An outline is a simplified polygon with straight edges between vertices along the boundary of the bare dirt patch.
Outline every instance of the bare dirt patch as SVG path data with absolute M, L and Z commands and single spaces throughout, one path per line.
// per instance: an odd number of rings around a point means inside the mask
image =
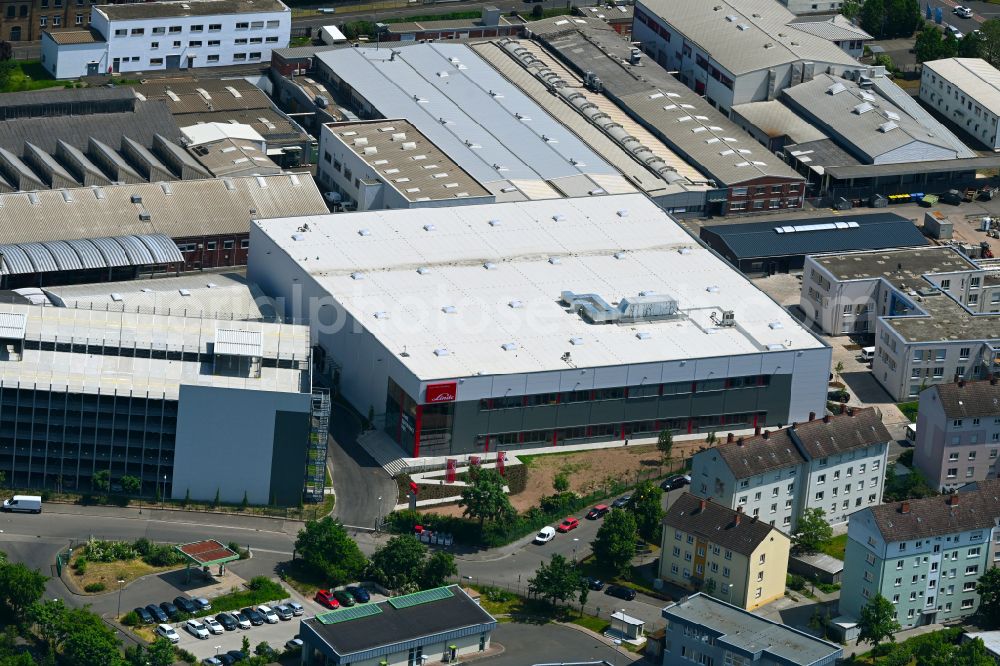
M 608 485 L 611 480 L 627 480 L 633 483 L 659 477 L 682 467 L 684 458 L 706 445 L 703 439 L 696 441 L 675 442 L 671 467 L 661 465 L 661 456 L 655 445 L 627 446 L 562 453 L 523 456 L 528 472 L 525 490 L 510 497 L 512 505 L 519 513 L 537 505 L 541 497 L 554 494 L 553 481 L 558 473 L 567 473 L 571 491 L 583 494 L 588 494 Z M 462 508 L 455 504 L 421 507 L 422 511 L 444 515 L 462 516 Z

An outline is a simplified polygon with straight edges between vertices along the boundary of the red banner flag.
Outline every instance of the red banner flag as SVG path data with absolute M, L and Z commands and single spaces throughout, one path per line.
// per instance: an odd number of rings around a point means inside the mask
M 496 467 L 498 472 L 501 476 L 505 476 L 505 467 L 506 451 L 498 451 L 497 456 Z
M 451 484 L 456 481 L 457 461 L 454 459 L 447 459 L 447 466 L 446 483 Z

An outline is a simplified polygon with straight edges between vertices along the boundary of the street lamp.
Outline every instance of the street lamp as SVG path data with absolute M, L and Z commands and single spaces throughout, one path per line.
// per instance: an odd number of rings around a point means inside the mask
M 620 652 L 620 648 L 622 641 L 618 638 L 614 638 L 613 642 L 615 646 L 616 655 L 615 660 L 616 665 L 621 654 Z
M 577 543 L 579 540 L 579 538 L 573 538 L 574 545 L 573 546 L 573 559 L 574 563 L 576 563 L 576 559 Z
M 164 505 L 165 501 L 165 489 L 167 480 L 167 476 L 165 473 L 163 476 L 163 480 L 161 496 L 161 509 Z
M 382 511 L 382 496 L 378 496 L 378 506 L 377 519 L 375 525 L 375 532 L 378 533 L 379 531 L 381 519 Z
M 222 646 L 220 645 L 216 645 L 218 646 L 214 646 L 216 656 L 218 656 L 219 652 L 220 651 Z
M 119 585 L 118 606 L 116 619 L 120 621 L 121 615 L 121 600 L 123 585 L 125 582 L 125 578 L 120 578 L 116 581 Z

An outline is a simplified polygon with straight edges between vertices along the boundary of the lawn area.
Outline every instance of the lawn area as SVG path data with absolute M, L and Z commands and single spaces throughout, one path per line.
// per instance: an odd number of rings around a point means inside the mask
M 821 545 L 820 550 L 821 552 L 841 560 L 845 559 L 844 558 L 848 534 L 843 534 L 833 538 L 829 541 Z
M 179 568 L 184 565 L 176 565 L 161 567 L 152 566 L 140 559 L 135 560 L 108 562 L 88 562 L 84 572 L 81 576 L 76 568 L 71 568 L 67 577 L 78 588 L 77 592 L 83 594 L 98 594 L 112 591 L 117 589 L 119 579 L 124 579 L 127 584 L 143 576 Z M 105 588 L 91 592 L 86 591 L 86 587 L 103 583 Z M 72 559 L 73 564 L 81 553 Z
M 303 560 L 297 559 L 282 566 L 280 573 L 281 580 L 303 595 L 311 598 L 317 590 L 327 587 L 326 582 L 323 578 L 317 576 L 303 565 Z
M 18 61 L 6 87 L 0 88 L 0 92 L 8 92 L 27 91 L 59 86 L 65 86 L 67 82 L 53 79 L 45 70 L 39 61 Z
M 913 401 L 909 402 L 898 403 L 897 406 L 904 415 L 912 422 L 916 422 L 918 407 L 918 401 Z
M 288 596 L 286 591 L 282 585 L 263 576 L 256 576 L 249 581 L 246 588 L 241 590 L 234 587 L 229 593 L 210 599 L 213 609 L 195 614 L 196 616 L 207 615 L 214 615 L 220 612 L 236 610 L 246 607 L 259 605 L 282 600 Z

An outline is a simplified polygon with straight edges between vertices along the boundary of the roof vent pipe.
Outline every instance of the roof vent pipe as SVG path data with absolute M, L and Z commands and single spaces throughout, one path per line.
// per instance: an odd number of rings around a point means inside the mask
M 759 426 L 755 426 L 754 432 L 754 436 L 759 436 L 761 433 L 761 427 Z
M 727 443 L 731 443 L 734 441 L 735 437 L 734 433 L 731 432 L 727 434 Z
M 768 430 L 764 430 L 762 434 L 763 439 L 767 440 L 768 438 L 769 440 L 769 432 Z
M 909 514 L 910 512 L 910 502 L 908 501 L 903 501 L 901 504 L 900 509 L 900 513 L 905 514 Z
M 823 417 L 823 422 L 825 423 L 829 423 L 831 418 L 829 414 L 825 414 Z

